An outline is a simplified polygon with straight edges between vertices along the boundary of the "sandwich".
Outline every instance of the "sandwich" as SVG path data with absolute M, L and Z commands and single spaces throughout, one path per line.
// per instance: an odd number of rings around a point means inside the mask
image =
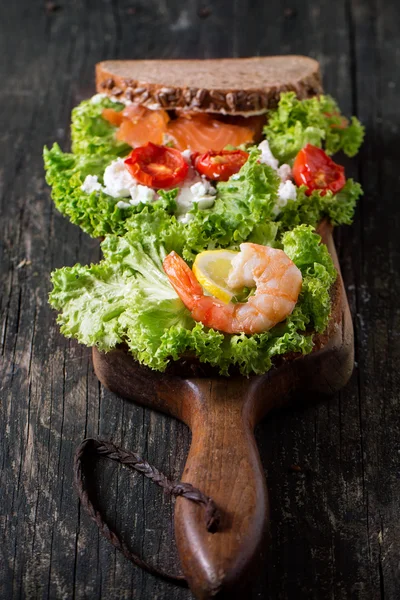
M 357 118 L 345 119 L 332 97 L 323 95 L 318 62 L 300 55 L 238 59 L 147 61 L 105 61 L 96 66 L 96 94 L 73 109 L 71 130 L 72 152 L 64 153 L 57 144 L 44 151 L 46 175 L 56 207 L 91 236 L 102 237 L 108 234 L 122 235 L 128 230 L 131 217 L 143 211 L 150 213 L 160 208 L 180 221 L 194 221 L 192 229 L 209 229 L 220 214 L 231 215 L 229 235 L 236 234 L 238 215 L 248 224 L 254 220 L 285 223 L 286 229 L 304 222 L 315 226 L 326 215 L 334 224 L 351 223 L 356 201 L 362 192 L 358 184 L 343 177 L 334 185 L 306 181 L 300 172 L 296 178 L 292 169 L 296 156 L 308 144 L 325 152 L 309 160 L 326 161 L 333 172 L 341 170 L 327 159 L 341 150 L 350 157 L 356 154 L 363 138 L 363 128 Z M 280 185 L 264 193 L 264 168 L 258 164 L 271 166 L 279 177 Z
M 50 303 L 59 313 L 58 321 L 65 336 L 107 352 L 121 345 L 140 363 L 160 372 L 183 356 L 192 356 L 226 376 L 237 371 L 247 376 L 267 372 L 279 355 L 311 353 L 314 335 L 325 331 L 330 317 L 332 288 L 338 276 L 331 257 L 314 229 L 325 217 L 333 224 L 350 223 L 362 187 L 345 176 L 344 168 L 330 157 L 339 151 L 353 157 L 363 140 L 363 128 L 356 117 L 344 118 L 333 98 L 322 94 L 318 63 L 305 57 L 263 57 L 259 58 L 203 61 L 110 61 L 96 65 L 97 94 L 73 110 L 71 153 L 66 154 L 56 145 L 44 151 L 47 176 L 57 207 L 91 236 L 102 237 L 103 260 L 97 265 L 60 268 L 53 273 Z

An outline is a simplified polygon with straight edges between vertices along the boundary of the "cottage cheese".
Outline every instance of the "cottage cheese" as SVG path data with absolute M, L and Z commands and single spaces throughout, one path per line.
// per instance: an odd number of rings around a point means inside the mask
M 102 186 L 100 182 L 98 181 L 98 177 L 94 175 L 87 175 L 81 187 L 82 191 L 83 191 L 88 194 L 90 194 L 93 192 L 102 190 Z
M 277 172 L 282 182 L 284 182 L 288 180 L 291 180 L 292 176 L 292 170 L 289 164 L 282 164 L 277 170 Z
M 127 202 L 123 201 L 119 201 L 116 206 L 121 209 L 131 208 L 131 204 Z
M 121 102 L 121 100 L 113 96 L 103 93 L 99 93 L 97 94 L 96 94 L 90 99 L 91 103 L 96 104 L 100 104 L 103 99 L 107 98 L 111 101 L 115 103 L 117 103 Z M 124 103 L 123 100 L 122 103 Z
M 186 224 L 192 220 L 193 219 L 193 215 L 191 213 L 187 212 L 187 213 L 180 215 L 179 214 L 177 218 L 178 222 L 180 222 Z
M 131 196 L 130 205 L 137 205 L 141 203 L 146 204 L 152 203 L 156 198 L 156 194 L 153 189 L 143 185 L 139 184 L 131 188 Z
M 193 196 L 192 202 L 197 204 L 200 209 L 204 209 L 209 208 L 213 205 L 215 201 L 216 189 L 203 177 L 202 180 L 194 184 L 189 188 Z
M 115 198 L 130 198 L 130 201 L 119 201 L 117 204 L 118 208 L 128 208 L 132 205 L 137 205 L 140 203 L 147 204 L 153 202 L 156 198 L 156 194 L 154 190 L 146 186 L 138 184 L 126 167 L 123 159 L 119 158 L 106 167 L 103 178 L 104 180 L 104 186 L 99 182 L 97 176 L 88 175 L 80 189 L 89 194 L 95 191 L 101 191 Z
M 295 201 L 297 198 L 296 187 L 291 180 L 287 180 L 286 182 L 282 182 L 279 186 L 278 191 L 278 200 L 277 202 L 278 206 L 282 207 L 286 206 L 287 202 L 291 200 Z
M 187 149 L 182 152 L 181 151 L 182 156 L 186 162 L 190 165 L 192 165 L 191 159 L 191 155 L 192 153 L 190 149 Z
M 215 201 L 216 190 L 205 177 L 200 177 L 194 169 L 190 166 L 188 175 L 178 194 L 177 198 L 178 214 L 181 215 L 186 213 L 193 208 L 195 203 L 201 209 L 206 209 L 212 207 Z
M 88 175 L 80 189 L 89 194 L 95 191 L 102 191 L 114 198 L 122 199 L 117 204 L 117 208 L 124 209 L 141 204 L 150 204 L 158 198 L 156 192 L 151 188 L 138 184 L 125 165 L 124 159 L 118 158 L 107 166 L 103 175 L 104 187 L 98 180 L 98 176 Z M 178 215 L 182 222 L 184 216 L 196 205 L 201 209 L 206 209 L 212 207 L 215 201 L 216 190 L 206 178 L 199 175 L 190 164 L 190 151 L 186 151 L 181 154 L 190 165 L 188 175 L 185 181 L 181 186 L 177 197 Z M 188 222 L 192 216 L 186 216 L 184 222 Z
M 98 93 L 93 96 L 90 101 L 94 104 L 98 104 L 101 103 L 102 100 L 107 97 L 107 95 L 103 93 Z
M 289 200 L 296 201 L 297 199 L 297 192 L 296 187 L 291 180 L 289 180 L 280 184 L 278 190 L 278 198 L 275 205 L 272 210 L 272 215 L 275 217 L 279 215 L 282 211 L 282 208 L 286 206 Z
M 268 165 L 274 169 L 277 173 L 283 182 L 291 179 L 292 171 L 290 165 L 284 164 L 279 167 L 278 168 L 279 162 L 273 155 L 267 140 L 263 140 L 258 146 L 258 149 L 261 151 L 260 162 Z
M 271 166 L 274 170 L 278 170 L 279 161 L 273 155 L 267 140 L 263 140 L 259 145 L 258 148 L 261 152 L 260 161 L 262 163 Z
M 132 188 L 136 188 L 137 186 L 136 180 L 131 175 L 126 167 L 122 158 L 119 158 L 106 167 L 103 178 L 104 180 L 105 192 L 114 198 L 127 197 L 131 196 L 131 192 Z

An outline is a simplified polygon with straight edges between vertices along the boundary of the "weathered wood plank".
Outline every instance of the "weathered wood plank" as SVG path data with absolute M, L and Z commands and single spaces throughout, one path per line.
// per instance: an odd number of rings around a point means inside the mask
M 270 487 L 273 541 L 248 598 L 324 598 L 397 599 L 400 585 L 399 522 L 399 337 L 399 214 L 397 200 L 399 54 L 398 49 L 399 11 L 395 2 L 349 1 L 314 3 L 296 0 L 285 8 L 278 3 L 250 2 L 140 2 L 116 1 L 61 3 L 60 11 L 46 12 L 41 1 L 1 4 L 0 9 L 0 43 L 2 80 L 0 122 L 0 186 L 2 225 L 0 275 L 1 349 L 0 460 L 0 530 L 1 534 L 0 597 L 8 598 L 130 598 L 189 599 L 191 593 L 158 581 L 130 565 L 101 539 L 91 522 L 81 513 L 72 485 L 72 454 L 83 436 L 100 433 L 139 451 L 170 475 L 178 477 L 189 444 L 189 433 L 183 425 L 125 402 L 100 389 L 92 371 L 89 351 L 61 338 L 47 302 L 48 274 L 54 267 L 99 259 L 98 243 L 83 234 L 54 211 L 42 177 L 41 146 L 56 140 L 66 148 L 71 107 L 92 92 L 93 63 L 108 57 L 158 57 L 235 56 L 278 52 L 311 54 L 323 62 L 325 85 L 347 112 L 356 111 L 367 125 L 368 137 L 360 158 L 350 163 L 348 172 L 360 178 L 366 191 L 352 228 L 343 228 L 336 236 L 355 323 L 357 367 L 349 387 L 334 398 L 284 411 L 260 425 L 257 436 Z M 175 569 L 175 555 L 170 549 L 172 508 L 168 500 L 142 479 L 106 468 L 98 484 L 107 492 L 107 514 L 146 557 Z

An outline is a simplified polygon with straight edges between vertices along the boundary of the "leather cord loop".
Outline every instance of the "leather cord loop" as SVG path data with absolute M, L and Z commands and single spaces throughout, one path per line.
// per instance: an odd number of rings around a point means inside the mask
M 152 574 L 180 585 L 187 586 L 186 578 L 182 575 L 173 575 L 151 565 L 129 550 L 123 540 L 105 523 L 100 512 L 93 503 L 90 497 L 86 486 L 85 467 L 97 457 L 107 458 L 131 469 L 139 472 L 159 486 L 167 493 L 175 497 L 179 496 L 203 506 L 205 514 L 205 527 L 211 534 L 217 531 L 220 519 L 220 514 L 213 500 L 189 483 L 171 481 L 162 473 L 137 454 L 119 447 L 110 441 L 92 438 L 86 438 L 77 449 L 74 458 L 74 482 L 82 505 L 91 519 L 95 522 L 103 536 L 129 560 L 139 567 Z

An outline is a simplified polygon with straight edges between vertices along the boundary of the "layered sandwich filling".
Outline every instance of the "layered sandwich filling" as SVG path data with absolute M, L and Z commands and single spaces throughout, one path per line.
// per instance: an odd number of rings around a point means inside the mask
M 122 111 L 111 108 L 105 108 L 102 112 L 102 117 L 112 125 L 117 127 L 115 135 L 119 141 L 124 142 L 134 148 L 143 145 L 148 142 L 161 145 L 168 145 L 183 151 L 189 148 L 193 151 L 203 153 L 210 150 L 219 151 L 229 146 L 237 147 L 246 144 L 251 144 L 261 139 L 263 127 L 266 121 L 265 115 L 260 115 L 247 117 L 239 116 L 227 116 L 216 114 L 177 110 L 151 109 L 135 104 L 128 104 Z M 99 102 L 104 96 L 98 93 L 91 101 Z
M 250 154 L 243 151 L 230 151 L 200 154 L 186 150 L 182 152 L 174 151 L 182 168 L 183 175 L 175 178 L 172 186 L 177 192 L 175 199 L 177 206 L 176 212 L 178 219 L 187 222 L 190 218 L 190 212 L 194 206 L 203 210 L 211 208 L 214 204 L 217 197 L 216 183 L 221 177 L 221 165 L 228 167 L 229 176 L 225 179 L 234 178 L 247 161 Z M 157 185 L 157 175 L 161 169 L 165 179 L 165 171 L 170 169 L 161 161 L 166 161 L 165 154 L 173 152 L 167 147 L 159 146 L 153 160 L 158 162 L 150 163 L 155 176 L 143 171 L 143 164 L 138 161 L 134 163 L 136 169 L 132 170 L 132 160 L 131 155 L 126 159 L 118 158 L 110 163 L 106 168 L 103 175 L 103 185 L 99 180 L 99 176 L 91 174 L 87 175 L 81 187 L 82 191 L 89 194 L 102 192 L 118 200 L 117 208 L 125 209 L 142 204 L 151 204 L 161 199 L 157 192 L 161 185 Z M 289 164 L 278 165 L 278 161 L 272 154 L 268 142 L 265 140 L 259 144 L 259 163 L 267 165 L 275 171 L 280 180 L 273 212 L 276 217 L 289 200 L 297 201 L 296 187 L 292 180 L 292 170 Z M 150 185 L 140 184 L 141 180 L 149 181 Z M 150 150 L 153 145 L 150 141 L 146 147 Z M 215 164 L 211 163 L 214 158 Z
M 233 234 L 240 218 L 260 223 L 277 222 L 282 229 L 288 229 L 302 222 L 314 225 L 326 215 L 335 224 L 350 223 L 356 201 L 361 192 L 360 186 L 344 176 L 344 170 L 329 157 L 340 150 L 351 156 L 356 153 L 363 137 L 363 128 L 355 117 L 350 120 L 343 117 L 333 99 L 326 95 L 298 101 L 294 93 L 282 93 L 278 107 L 263 115 L 244 117 L 146 107 L 131 103 L 123 103 L 104 94 L 98 94 L 74 108 L 72 120 L 72 153 L 63 153 L 57 144 L 44 152 L 47 176 L 57 208 L 94 237 L 111 233 L 122 234 L 127 230 L 130 218 L 143 210 L 151 211 L 161 208 L 179 220 L 189 221 L 194 219 L 207 232 L 206 222 L 220 219 L 222 214 L 226 222 L 224 228 Z

